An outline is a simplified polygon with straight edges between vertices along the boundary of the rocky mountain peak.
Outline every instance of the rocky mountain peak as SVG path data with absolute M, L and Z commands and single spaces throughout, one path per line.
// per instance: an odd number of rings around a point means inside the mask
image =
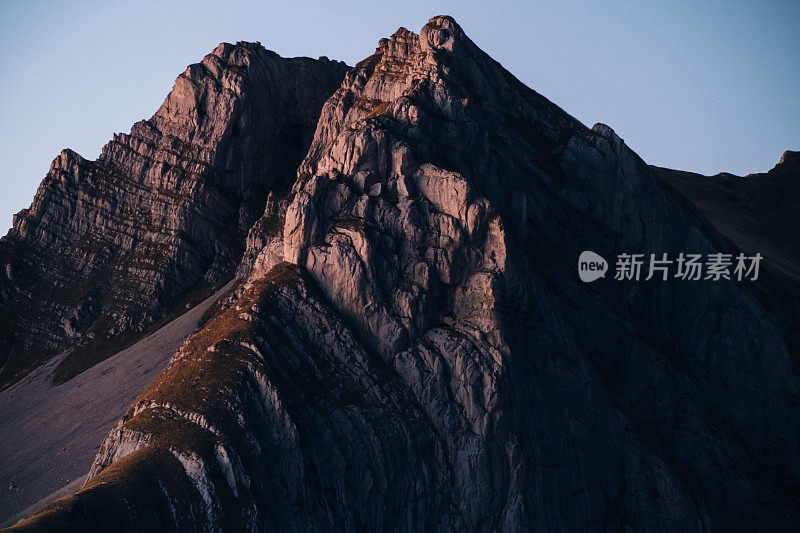
M 411 63 L 415 66 L 424 60 L 420 54 L 433 54 L 440 50 L 461 53 L 466 52 L 464 45 L 468 48 L 475 49 L 460 27 L 451 16 L 438 16 L 430 19 L 422 29 L 419 35 L 403 27 L 399 28 L 391 37 L 380 39 L 376 52 L 384 55 L 387 60 L 404 61 Z M 462 40 L 464 41 L 460 47 L 455 43 Z
M 777 171 L 796 174 L 800 173 L 800 151 L 792 151 L 786 150 L 783 154 L 779 162 L 773 170 L 773 171 Z
M 139 210 L 114 228 L 180 209 L 160 225 L 176 224 L 193 238 L 165 239 L 179 267 L 157 262 L 142 279 L 192 270 L 196 279 L 212 279 L 241 256 L 236 285 L 174 356 L 164 373 L 139 396 L 102 445 L 84 489 L 19 526 L 21 530 L 61 523 L 132 526 L 147 515 L 159 529 L 330 530 L 512 531 L 562 529 L 784 529 L 797 521 L 800 471 L 796 315 L 769 288 L 728 280 L 579 280 L 574 265 L 584 249 L 613 261 L 618 254 L 733 254 L 737 251 L 709 222 L 659 182 L 651 169 L 605 124 L 588 128 L 521 82 L 476 46 L 452 18 L 433 17 L 417 35 L 402 27 L 353 68 L 275 58 L 249 45 L 223 46 L 184 73 L 157 116 L 112 141 L 101 168 L 128 170 L 141 197 L 166 188 L 165 207 Z M 143 237 L 117 231 L 122 245 L 132 250 Z M 316 125 L 294 132 L 291 117 L 311 117 Z M 244 251 L 234 248 L 248 226 Z M 283 144 L 289 131 L 304 141 Z M 252 205 L 248 191 L 262 191 Z M 222 239 L 227 227 L 237 238 Z
M 572 416 L 588 421 L 607 409 L 659 425 L 672 416 L 656 405 L 686 402 L 684 379 L 706 383 L 690 395 L 693 409 L 715 412 L 736 426 L 740 410 L 768 410 L 768 395 L 741 397 L 732 393 L 724 404 L 700 391 L 726 384 L 752 363 L 750 350 L 727 351 L 728 364 L 711 369 L 700 353 L 719 349 L 699 326 L 689 335 L 678 325 L 687 321 L 685 302 L 691 302 L 693 316 L 718 315 L 732 301 L 746 301 L 737 322 L 749 324 L 765 336 L 777 330 L 752 315 L 758 297 L 746 287 L 710 283 L 589 287 L 576 280 L 573 263 L 583 249 L 593 249 L 608 257 L 625 250 L 643 253 L 707 253 L 729 249 L 718 233 L 661 188 L 652 172 L 610 127 L 600 123 L 589 129 L 519 81 L 474 45 L 451 18 L 436 17 L 416 36 L 404 29 L 380 43 L 377 52 L 354 67 L 324 107 L 312 143 L 288 199 L 282 231 L 251 241 L 261 248 L 248 282 L 255 284 L 285 260 L 307 273 L 329 303 L 372 352 L 404 378 L 433 424 L 447 432 L 456 473 L 453 483 L 459 517 L 475 528 L 490 516 L 512 530 L 526 524 L 524 517 L 533 507 L 547 513 L 547 505 L 528 495 L 496 497 L 458 481 L 492 472 L 508 480 L 524 474 L 494 447 L 497 442 L 539 449 L 543 439 L 562 442 L 560 436 L 541 434 L 515 409 L 536 403 L 548 425 Z M 631 492 L 622 506 L 647 516 L 675 520 L 696 493 L 677 475 L 665 474 L 646 450 L 655 436 L 640 434 L 628 457 L 666 483 L 671 503 L 645 511 Z M 680 365 L 680 378 L 669 387 L 633 378 L 617 382 L 619 364 L 640 368 L 644 359 Z M 662 439 L 672 439 L 666 429 L 655 441 L 677 471 L 694 461 Z M 724 439 L 705 419 L 691 417 L 699 432 Z M 588 403 L 560 392 L 565 385 L 576 395 L 586 387 L 594 391 Z M 560 397 L 559 401 L 530 392 L 533 382 Z M 747 345 L 745 330 L 726 327 L 726 334 Z M 451 399 L 460 416 L 437 404 L 442 395 Z M 791 365 L 788 346 L 781 345 L 779 366 Z M 492 463 L 484 470 L 467 464 L 480 456 Z M 478 438 L 466 450 L 460 430 Z M 572 474 L 562 469 L 554 476 L 562 482 Z M 707 505 L 726 505 L 713 496 Z M 554 360 L 569 360 L 569 371 Z M 560 462 L 554 455 L 536 460 Z M 747 482 L 754 494 L 763 490 Z M 716 469 L 712 477 L 729 476 Z
M 117 133 L 94 162 L 66 149 L 53 162 L 30 207 L 17 215 L 9 235 L 0 241 L 0 259 L 22 274 L 0 285 L 0 315 L 10 322 L 0 333 L 0 363 L 8 359 L 0 384 L 16 379 L 58 351 L 70 350 L 64 364 L 64 379 L 94 363 L 120 343 L 128 342 L 194 291 L 198 295 L 234 272 L 244 250 L 246 233 L 264 209 L 268 192 L 289 189 L 297 166 L 308 149 L 321 107 L 349 68 L 342 63 L 304 58 L 284 59 L 254 43 L 221 44 L 200 63 L 190 65 L 178 78 L 163 104 L 151 118 L 135 123 L 128 134 Z

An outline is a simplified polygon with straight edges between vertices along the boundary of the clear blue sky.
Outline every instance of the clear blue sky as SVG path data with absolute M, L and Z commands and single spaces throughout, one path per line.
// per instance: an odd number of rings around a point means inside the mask
M 368 2 L 177 2 L 157 0 L 146 2 L 55 2 L 0 0 L 0 187 L 0 236 L 11 226 L 11 214 L 29 205 L 53 158 L 66 146 L 93 160 L 114 132 L 128 132 L 133 122 L 152 116 L 186 65 L 198 61 L 221 41 L 254 40 L 284 56 L 327 56 L 353 64 L 373 52 L 379 38 L 390 35 L 400 25 L 416 31 L 434 14 L 452 14 L 476 43 L 527 84 L 588 125 L 606 122 L 649 163 L 706 173 L 728 171 L 740 174 L 769 170 L 786 149 L 800 149 L 800 0 L 650 2 L 632 1 L 446 2 L 418 1 Z

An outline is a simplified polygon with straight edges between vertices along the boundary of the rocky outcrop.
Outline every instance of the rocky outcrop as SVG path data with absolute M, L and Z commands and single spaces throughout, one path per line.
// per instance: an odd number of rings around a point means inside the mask
M 11 382 L 55 354 L 73 348 L 63 365 L 61 380 L 112 354 L 178 305 L 208 293 L 215 282 L 230 276 L 242 257 L 248 230 L 263 212 L 268 192 L 284 193 L 291 185 L 297 166 L 307 151 L 322 105 L 340 83 L 347 67 L 341 63 L 304 58 L 284 59 L 254 43 L 222 44 L 200 62 L 188 67 L 154 116 L 135 124 L 129 134 L 118 134 L 106 145 L 97 161 L 89 161 L 66 149 L 53 162 L 30 208 L 19 213 L 9 234 L 0 241 L 0 366 L 7 361 L 0 384 Z
M 694 209 L 662 186 L 649 167 L 605 124 L 587 128 L 515 78 L 470 41 L 451 17 L 434 17 L 417 35 L 402 28 L 350 72 L 322 109 L 314 139 L 286 198 L 275 193 L 248 235 L 239 284 L 209 321 L 177 352 L 165 373 L 142 395 L 102 446 L 86 488 L 20 524 L 17 529 L 92 525 L 169 530 L 334 530 L 495 531 L 612 529 L 669 530 L 788 529 L 800 519 L 799 381 L 791 342 L 800 322 L 772 293 L 738 281 L 579 281 L 574 267 L 581 250 L 593 250 L 607 258 L 622 253 L 661 254 L 731 252 L 734 248 Z
M 800 172 L 800 151 L 790 151 L 786 150 L 783 154 L 778 164 L 774 168 L 770 170 L 770 173 L 775 174 L 788 174 L 792 173 L 796 177 Z

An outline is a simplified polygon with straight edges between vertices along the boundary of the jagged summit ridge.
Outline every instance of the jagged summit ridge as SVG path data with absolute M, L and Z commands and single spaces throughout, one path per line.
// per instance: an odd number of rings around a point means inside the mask
M 0 361 L 10 361 L 3 370 L 2 383 L 16 379 L 57 352 L 76 347 L 67 376 L 98 360 L 109 346 L 125 343 L 163 315 L 190 290 L 203 290 L 233 272 L 241 257 L 247 232 L 264 208 L 268 191 L 288 189 L 298 162 L 305 155 L 321 106 L 347 71 L 345 64 L 304 58 L 284 59 L 252 43 L 221 44 L 200 63 L 187 67 L 154 117 L 134 124 L 129 134 L 117 134 L 103 149 L 97 161 L 88 161 L 73 152 L 64 150 L 54 161 L 30 208 L 16 215 L 13 228 L 0 244 L 0 261 L 19 276 L 0 280 L 0 314 L 8 326 L 0 332 Z
M 438 109 L 452 120 L 463 120 L 466 110 L 479 108 L 486 118 L 495 115 L 541 121 L 541 136 L 553 140 L 583 126 L 538 94 L 525 87 L 501 66 L 477 47 L 450 16 L 439 16 L 431 19 L 423 28 L 419 36 L 401 27 L 391 38 L 381 40 L 375 54 L 359 63 L 348 75 L 339 90 L 326 105 L 315 136 L 315 142 L 301 170 L 313 174 L 313 166 L 320 157 L 319 147 L 328 145 L 336 133 L 363 119 L 389 112 L 407 115 L 412 121 L 421 108 L 414 103 L 414 95 L 426 90 Z
M 617 253 L 731 253 L 732 247 L 708 222 L 661 187 L 649 167 L 606 125 L 587 128 L 520 82 L 478 48 L 451 17 L 433 17 L 418 36 L 402 28 L 351 70 L 322 108 L 313 139 L 288 191 L 271 190 L 262 215 L 249 231 L 239 283 L 215 314 L 175 355 L 164 375 L 142 394 L 104 443 L 86 488 L 21 525 L 20 530 L 61 523 L 135 525 L 143 518 L 160 529 L 225 529 L 477 531 L 505 530 L 788 528 L 799 519 L 796 498 L 800 468 L 797 407 L 800 386 L 789 341 L 798 320 L 767 292 L 725 281 L 582 284 L 574 273 L 575 257 L 588 248 L 610 257 Z

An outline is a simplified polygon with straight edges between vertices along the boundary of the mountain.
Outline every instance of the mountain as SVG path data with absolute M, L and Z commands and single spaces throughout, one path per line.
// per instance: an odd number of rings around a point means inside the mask
M 309 148 L 322 106 L 339 85 L 348 67 L 342 63 L 304 58 L 284 59 L 253 42 L 221 45 L 178 77 L 173 89 L 153 118 L 133 125 L 130 135 L 117 134 L 93 163 L 68 150 L 55 159 L 30 208 L 16 216 L 13 229 L 0 243 L 0 446 L 6 459 L 0 466 L 0 524 L 88 471 L 100 442 L 138 394 L 162 371 L 171 354 L 196 327 L 201 314 L 156 336 L 159 354 L 143 339 L 206 298 L 232 278 L 243 253 L 250 225 L 263 213 L 269 194 L 291 188 L 296 168 Z M 114 367 L 95 365 L 113 354 Z
M 256 44 L 240 43 L 235 46 L 223 44 L 179 76 L 169 96 L 151 119 L 134 124 L 130 134 L 118 134 L 104 147 L 97 161 L 89 161 L 66 149 L 53 162 L 30 207 L 15 216 L 12 230 L 0 243 L 0 320 L 4 325 L 0 332 L 0 387 L 6 386 L 62 351 L 71 350 L 58 371 L 60 383 L 116 352 L 172 311 L 201 299 L 215 282 L 230 279 L 241 258 L 248 229 L 263 211 L 269 192 L 290 188 L 295 170 L 308 149 L 321 107 L 342 80 L 347 66 L 337 62 L 282 58 Z
M 231 287 L 207 310 L 199 328 L 175 353 L 165 370 L 139 395 L 102 444 L 82 488 L 16 525 L 12 531 L 105 529 L 162 530 L 507 530 L 663 529 L 674 530 L 789 530 L 800 521 L 800 394 L 797 309 L 786 302 L 779 262 L 768 258 L 760 280 L 579 280 L 574 267 L 583 249 L 610 259 L 621 254 L 738 253 L 740 244 L 711 223 L 688 193 L 664 180 L 673 172 L 650 168 L 605 124 L 588 128 L 526 86 L 477 47 L 451 17 L 433 17 L 417 34 L 401 28 L 346 74 L 338 64 L 324 63 L 330 72 L 313 81 L 281 84 L 322 96 L 325 82 L 343 74 L 315 118 L 316 129 L 288 180 L 289 157 L 279 174 L 262 175 L 260 203 L 222 220 L 217 231 L 243 247 L 215 245 L 194 277 L 210 287 L 241 258 Z M 267 166 L 230 164 L 244 157 L 208 142 L 219 168 L 233 169 L 237 186 Z M 159 113 L 174 112 L 175 136 L 200 115 L 170 96 Z M 244 136 L 241 154 L 259 152 L 264 142 Z M 277 80 L 264 78 L 251 91 L 272 91 Z M 284 138 L 277 120 L 262 135 Z M 199 202 L 191 212 L 203 220 L 209 204 Z M 213 79 L 226 79 L 235 68 L 228 63 Z M 109 192 L 141 179 L 128 176 Z M 25 227 L 18 219 L 8 243 Z M 170 279 L 157 261 L 153 271 Z

